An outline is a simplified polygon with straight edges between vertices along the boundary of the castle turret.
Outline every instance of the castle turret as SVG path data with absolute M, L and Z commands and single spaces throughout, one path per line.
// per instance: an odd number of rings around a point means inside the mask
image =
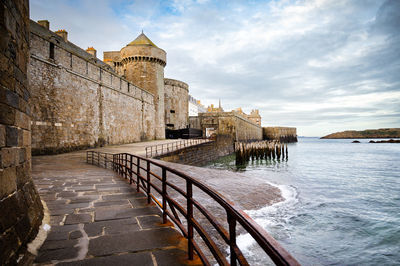
M 125 47 L 121 49 L 121 69 L 125 78 L 140 87 L 148 91 L 154 95 L 154 103 L 156 111 L 156 115 L 155 122 L 156 126 L 155 133 L 156 138 L 160 139 L 165 138 L 164 98 L 164 68 L 166 64 L 166 52 L 158 47 L 142 32 L 137 38 Z

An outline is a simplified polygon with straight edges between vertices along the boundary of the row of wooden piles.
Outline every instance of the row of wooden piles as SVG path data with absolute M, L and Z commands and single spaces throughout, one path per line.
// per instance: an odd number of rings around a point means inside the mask
M 250 143 L 242 142 L 235 142 L 236 164 L 242 164 L 247 162 L 251 160 L 269 159 L 280 160 L 288 159 L 288 149 L 287 144 L 282 143 L 275 141 L 266 141 L 248 142 Z

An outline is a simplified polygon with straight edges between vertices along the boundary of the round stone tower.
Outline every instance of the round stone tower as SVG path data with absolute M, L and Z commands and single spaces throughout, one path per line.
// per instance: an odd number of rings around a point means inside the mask
M 123 48 L 121 50 L 120 54 L 123 74 L 128 81 L 130 81 L 141 88 L 148 91 L 154 95 L 154 102 L 156 115 L 155 116 L 155 136 L 157 139 L 161 139 L 165 138 L 164 98 L 164 68 L 166 64 L 166 52 L 158 47 L 142 32 L 136 39 Z

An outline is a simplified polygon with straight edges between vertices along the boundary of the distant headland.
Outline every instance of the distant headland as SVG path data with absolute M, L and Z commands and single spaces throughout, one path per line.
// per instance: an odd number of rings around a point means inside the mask
M 380 129 L 369 129 L 361 131 L 350 130 L 348 131 L 338 132 L 327 135 L 323 137 L 320 138 L 323 139 L 340 139 L 371 138 L 400 138 L 400 128 L 384 128 Z

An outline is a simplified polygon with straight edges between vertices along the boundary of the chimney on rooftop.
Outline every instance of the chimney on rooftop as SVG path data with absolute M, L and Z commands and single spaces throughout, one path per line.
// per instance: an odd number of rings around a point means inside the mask
M 66 43 L 68 40 L 68 32 L 64 29 L 60 30 L 59 30 L 55 32 L 57 35 L 63 38 Z
M 38 20 L 37 23 L 48 30 L 49 30 L 49 21 L 47 20 Z
M 89 47 L 86 49 L 86 53 L 87 52 L 92 55 L 96 58 L 97 57 L 97 53 L 96 49 L 93 48 L 93 47 Z

